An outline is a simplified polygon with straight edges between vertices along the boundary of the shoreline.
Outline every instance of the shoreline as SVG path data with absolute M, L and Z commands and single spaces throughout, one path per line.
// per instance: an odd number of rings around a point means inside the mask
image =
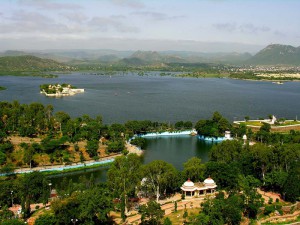
M 189 135 L 193 135 L 197 134 L 197 131 L 194 129 L 190 130 L 180 131 L 169 132 L 167 131 L 159 133 L 160 132 L 153 133 L 149 133 L 141 135 L 136 135 L 139 137 L 145 138 L 149 137 L 153 137 L 168 136 L 176 136 Z
M 10 173 L 1 173 L 0 176 L 5 176 L 15 174 L 23 174 L 30 173 L 36 171 L 37 171 L 45 173 L 52 173 L 50 172 L 57 173 L 55 172 L 60 173 L 78 170 L 82 170 L 82 169 L 95 167 L 112 163 L 116 157 L 123 155 L 121 154 L 116 154 L 116 155 L 105 157 L 98 160 L 92 160 L 81 162 L 72 163 L 69 165 L 58 165 L 42 166 L 31 168 L 19 168 Z M 191 135 L 196 130 L 188 130 L 186 131 L 182 131 L 155 133 L 151 133 L 144 135 L 140 136 L 145 138 L 149 137 L 170 136 Z M 129 142 L 132 138 L 124 144 L 127 151 L 130 153 L 134 153 L 140 156 L 144 153 L 144 150 L 143 150 Z
M 8 173 L 0 173 L 0 177 L 16 174 L 24 174 L 34 172 L 34 171 L 38 171 L 44 173 L 61 173 L 75 171 L 82 170 L 87 168 L 91 168 L 95 167 L 104 166 L 112 163 L 116 157 L 121 156 L 123 155 L 121 154 L 117 154 L 115 155 L 109 156 L 101 158 L 98 160 L 92 160 L 81 162 L 72 163 L 69 165 L 58 165 L 42 166 L 31 168 L 20 168 L 16 169 L 12 172 Z M 134 153 L 140 156 L 143 154 L 143 150 L 141 150 L 136 146 L 126 142 L 125 146 L 129 153 Z
M 59 165 L 55 165 L 41 166 L 30 168 L 17 168 L 13 170 L 15 171 L 8 173 L 0 173 L 0 177 L 2 176 L 6 176 L 14 174 L 23 174 L 30 173 L 36 171 L 42 172 L 45 173 L 59 173 L 75 171 L 80 170 L 87 168 L 91 168 L 109 164 L 113 162 L 115 158 L 122 155 L 123 154 L 117 154 L 115 155 L 109 156 L 101 158 L 98 160 L 92 160 L 81 162 L 75 162 L 68 165 L 61 164 Z M 149 137 L 168 136 L 191 135 L 196 130 L 187 130 L 185 131 L 166 132 L 158 133 L 151 133 L 144 135 L 140 136 L 145 138 Z M 136 136 L 135 136 L 125 143 L 125 147 L 128 152 L 136 154 L 140 157 L 144 152 L 145 151 L 136 146 L 130 143 L 130 140 L 134 139 Z
M 300 82 L 300 79 L 296 79 L 295 81 L 295 79 L 291 80 L 286 79 L 285 81 L 285 79 L 281 80 L 277 80 L 265 79 L 248 79 L 244 78 L 246 79 L 240 78 L 232 78 L 228 77 L 228 79 L 239 80 L 252 81 L 256 81 L 261 82 L 259 81 L 264 82 Z
M 60 165 L 46 166 L 30 168 L 20 168 L 16 169 L 12 172 L 8 173 L 1 173 L 0 176 L 6 176 L 16 174 L 24 174 L 33 172 L 38 171 L 44 173 L 49 173 L 54 172 L 54 173 L 58 172 L 60 173 L 78 170 L 82 170 L 82 169 L 95 167 L 104 165 L 112 163 L 116 157 L 122 155 L 120 154 L 117 155 L 103 158 L 97 161 L 93 160 L 76 163 L 73 163 L 69 165 Z
M 233 78 L 229 76 L 203 76 L 199 77 L 187 76 L 170 76 L 176 78 L 176 77 L 181 78 L 190 78 L 199 79 L 197 78 L 206 79 L 228 79 L 239 80 L 254 81 L 258 81 L 277 82 L 300 82 L 300 78 L 296 79 L 293 79 L 293 77 L 289 77 L 292 79 L 255 79 L 237 78 Z M 50 76 L 56 77 L 59 75 L 35 75 L 17 74 L 18 75 L 12 74 L 0 74 L 0 76 L 13 76 L 26 77 L 30 76 L 31 77 L 49 77 L 53 78 Z M 84 71 L 71 71 L 73 72 L 77 72 L 81 73 Z M 50 97 L 54 97 L 55 93 L 53 96 L 47 96 Z M 106 76 L 111 76 L 109 75 L 103 75 Z M 181 71 L 177 72 L 180 73 L 180 72 Z M 71 96 L 69 95 L 68 95 L 66 96 Z M 62 97 L 60 96 L 59 96 L 57 97 Z M 173 70 L 172 72 L 174 72 Z M 57 71 L 56 73 L 58 73 Z M 62 74 L 64 74 L 63 72 Z M 289 78 L 288 76 L 287 78 Z

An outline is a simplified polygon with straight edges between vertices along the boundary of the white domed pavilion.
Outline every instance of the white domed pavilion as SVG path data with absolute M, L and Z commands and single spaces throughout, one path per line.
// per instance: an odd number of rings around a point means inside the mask
M 189 179 L 181 186 L 181 190 L 184 192 L 186 198 L 187 197 L 201 197 L 201 196 L 205 197 L 206 195 L 210 195 L 214 193 L 215 193 L 217 185 L 216 184 L 212 178 L 208 177 L 208 178 L 203 181 L 205 182 L 200 182 L 194 183 Z

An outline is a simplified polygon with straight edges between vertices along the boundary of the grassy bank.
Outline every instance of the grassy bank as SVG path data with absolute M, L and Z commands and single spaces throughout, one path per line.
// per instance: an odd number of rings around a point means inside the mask
M 107 167 L 111 165 L 112 163 L 113 162 L 108 162 L 106 163 L 94 165 L 86 165 L 82 167 L 78 168 L 71 168 L 58 171 L 47 171 L 41 172 L 44 174 L 48 176 L 53 175 L 63 174 L 70 173 L 78 171 L 84 171 L 84 170 L 102 167 Z
M 111 162 L 107 162 L 107 163 L 92 165 L 85 165 L 81 167 L 75 168 L 64 168 L 61 170 L 56 170 L 42 171 L 36 170 L 46 175 L 47 176 L 63 174 L 70 173 L 78 171 L 83 171 L 89 169 L 97 168 L 102 167 L 107 167 L 111 165 L 113 163 Z M 0 179 L 5 179 L 10 176 L 14 175 L 19 177 L 20 176 L 25 176 L 23 175 L 27 173 L 18 173 L 12 172 L 2 176 L 1 177 Z

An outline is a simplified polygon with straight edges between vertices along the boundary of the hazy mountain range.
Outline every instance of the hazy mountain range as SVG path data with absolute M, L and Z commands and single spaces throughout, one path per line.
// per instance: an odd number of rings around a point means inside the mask
M 284 45 L 274 44 L 268 46 L 260 51 L 255 55 L 249 59 L 247 61 L 248 64 L 261 65 L 300 65 L 300 47 L 295 47 L 288 45 Z
M 45 59 L 54 60 L 58 62 L 72 65 L 89 64 L 112 64 L 134 66 L 161 65 L 171 63 L 212 63 L 238 65 L 300 65 L 300 47 L 295 47 L 288 45 L 271 44 L 267 46 L 256 54 L 252 56 L 250 53 L 224 52 L 209 53 L 186 51 L 162 51 L 158 52 L 154 51 L 119 51 L 106 49 L 98 50 L 60 50 L 38 51 L 7 51 L 0 54 L 0 56 L 22 56 L 29 55 Z M 1 65 L 5 60 L 0 60 Z M 17 59 L 20 63 L 21 58 Z M 3 66 L 0 65 L 0 68 L 4 68 Z M 49 63 L 53 63 L 53 61 L 49 61 Z
M 18 56 L 10 56 L 0 57 L 0 71 L 8 71 L 12 72 L 17 71 L 64 71 L 72 69 L 73 68 L 65 64 L 49 59 L 45 59 L 34 56 L 28 55 L 20 55 Z

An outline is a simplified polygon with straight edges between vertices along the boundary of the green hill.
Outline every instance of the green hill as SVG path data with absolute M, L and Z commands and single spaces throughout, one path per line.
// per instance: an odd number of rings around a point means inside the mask
M 10 56 L 0 57 L 0 71 L 3 72 L 23 72 L 40 71 L 38 72 L 47 71 L 66 71 L 74 69 L 74 68 L 64 64 L 56 62 L 56 61 L 48 59 L 44 59 L 37 57 L 29 55 L 22 55 L 20 56 Z
M 138 65 L 142 66 L 149 65 L 161 65 L 167 63 L 182 63 L 186 62 L 186 60 L 179 56 L 175 55 L 164 55 L 159 53 L 155 51 L 136 51 L 129 57 L 120 60 L 120 63 L 138 66 Z
M 246 61 L 247 64 L 258 65 L 300 65 L 300 47 L 294 47 L 289 45 L 271 44 L 273 45 L 269 45 L 265 48 L 260 51 L 255 55 L 253 57 Z

